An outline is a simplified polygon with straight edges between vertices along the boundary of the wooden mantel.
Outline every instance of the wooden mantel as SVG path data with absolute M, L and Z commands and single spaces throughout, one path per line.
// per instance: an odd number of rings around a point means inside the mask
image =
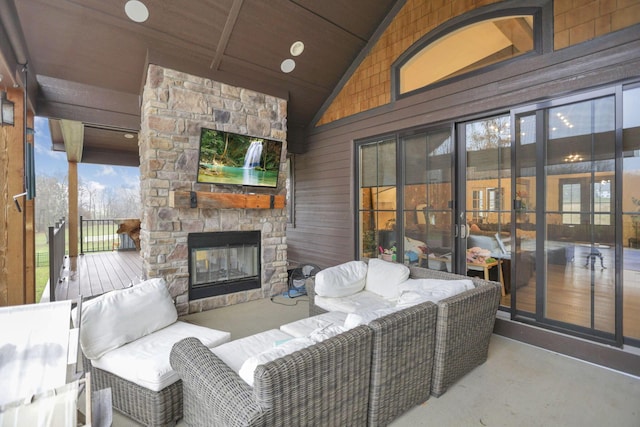
M 169 191 L 169 206 L 176 208 L 224 209 L 284 209 L 285 205 L 285 195 L 256 194 L 236 193 L 217 193 L 198 191 Z

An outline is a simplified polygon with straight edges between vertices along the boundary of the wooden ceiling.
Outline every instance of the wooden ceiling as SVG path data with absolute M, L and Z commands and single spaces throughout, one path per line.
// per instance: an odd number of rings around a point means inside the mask
M 142 0 L 149 9 L 149 19 L 143 23 L 136 23 L 127 18 L 124 10 L 125 0 L 0 0 L 0 20 L 4 34 L 0 35 L 0 73 L 11 76 L 9 80 L 23 85 L 25 79 L 19 64 L 28 63 L 29 100 L 37 115 L 55 119 L 81 120 L 87 127 L 82 161 L 117 163 L 119 157 L 127 164 L 132 160 L 126 156 L 108 156 L 120 144 L 124 133 L 137 133 L 140 123 L 140 100 L 147 64 L 152 63 L 287 99 L 289 103 L 288 119 L 290 151 L 304 151 L 304 129 L 310 125 L 353 62 L 375 35 L 376 31 L 405 0 Z M 292 57 L 289 51 L 291 44 L 298 40 L 306 44 L 303 54 L 295 58 L 297 68 L 287 75 L 280 70 L 281 61 Z M 51 120 L 51 129 L 57 135 L 57 121 Z M 54 146 L 59 146 L 60 140 L 54 140 Z M 126 140 L 130 149 L 132 140 Z

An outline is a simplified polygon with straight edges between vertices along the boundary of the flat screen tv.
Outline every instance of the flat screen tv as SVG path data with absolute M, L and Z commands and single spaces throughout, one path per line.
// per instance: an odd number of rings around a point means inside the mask
M 277 188 L 282 148 L 282 142 L 258 137 L 253 137 L 224 131 L 201 128 L 199 151 L 199 159 L 197 181 L 201 183 L 222 184 Z

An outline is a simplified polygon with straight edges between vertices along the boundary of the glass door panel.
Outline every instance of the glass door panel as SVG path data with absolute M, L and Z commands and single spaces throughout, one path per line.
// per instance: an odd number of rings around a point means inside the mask
M 622 197 L 622 246 L 623 258 L 622 262 L 623 300 L 623 336 L 640 342 L 640 113 L 640 86 L 623 91 L 623 132 Z
M 546 135 L 544 175 L 545 186 L 544 209 L 545 228 L 544 241 L 538 241 L 538 245 L 544 247 L 542 258 L 536 257 L 536 268 L 542 268 L 545 287 L 538 290 L 537 296 L 542 305 L 538 307 L 539 314 L 547 319 L 580 328 L 614 334 L 615 330 L 615 228 L 614 201 L 615 187 L 615 112 L 613 96 L 551 108 L 546 111 Z
M 508 304 L 510 257 L 509 249 L 511 242 L 510 228 L 511 216 L 510 196 L 511 192 L 511 146 L 510 116 L 505 115 L 466 123 L 459 127 L 463 136 L 466 163 L 461 180 L 464 184 L 460 189 L 459 199 L 461 216 L 463 220 L 460 236 L 463 241 L 461 247 L 465 248 L 458 264 L 469 275 L 476 275 L 503 283 L 504 287 L 503 303 Z
M 514 190 L 512 194 L 513 214 L 515 225 L 515 239 L 511 239 L 510 245 L 513 276 L 510 281 L 510 288 L 512 297 L 507 305 L 515 301 L 514 309 L 521 314 L 527 312 L 529 317 L 534 316 L 536 311 L 536 273 L 535 269 L 536 249 L 536 229 L 537 219 L 536 214 L 537 196 L 536 169 L 537 125 L 538 121 L 535 113 L 527 113 L 515 117 L 515 147 Z
M 428 268 L 440 270 L 450 270 L 453 247 L 453 216 L 452 211 L 453 189 L 453 145 L 451 135 L 451 130 L 447 128 L 430 131 L 402 138 L 403 155 L 404 207 L 404 222 L 403 226 L 405 237 L 404 242 L 405 264 L 418 264 Z
M 358 252 L 360 257 L 372 258 L 381 257 L 391 260 L 394 256 L 394 249 L 397 245 L 396 222 L 397 195 L 396 184 L 396 140 L 392 138 L 361 145 L 359 149 L 359 165 L 360 169 L 359 186 L 359 243 Z

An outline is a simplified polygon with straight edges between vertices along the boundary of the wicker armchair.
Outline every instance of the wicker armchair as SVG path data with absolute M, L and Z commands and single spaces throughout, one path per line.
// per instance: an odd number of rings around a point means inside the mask
M 249 386 L 230 368 L 195 338 L 186 338 L 175 344 L 170 357 L 171 366 L 182 378 L 184 398 L 184 421 L 189 426 L 289 426 L 310 425 L 365 426 L 367 421 L 373 331 L 365 326 L 360 326 L 312 346 L 257 367 L 254 376 L 254 387 Z
M 453 280 L 471 279 L 476 288 L 438 302 L 435 341 L 435 350 L 431 389 L 431 394 L 437 397 L 441 395 L 456 381 L 477 366 L 485 362 L 487 358 L 490 338 L 492 334 L 501 293 L 500 283 L 455 274 L 412 266 L 410 270 L 410 278 L 427 278 Z M 305 284 L 309 299 L 309 316 L 325 313 L 325 310 L 315 305 L 314 278 L 309 278 Z
M 369 404 L 369 426 L 384 426 L 409 409 L 426 401 L 430 397 L 435 341 L 435 326 L 437 311 L 437 306 L 430 301 L 388 315 L 370 322 L 368 326 L 374 331 Z

